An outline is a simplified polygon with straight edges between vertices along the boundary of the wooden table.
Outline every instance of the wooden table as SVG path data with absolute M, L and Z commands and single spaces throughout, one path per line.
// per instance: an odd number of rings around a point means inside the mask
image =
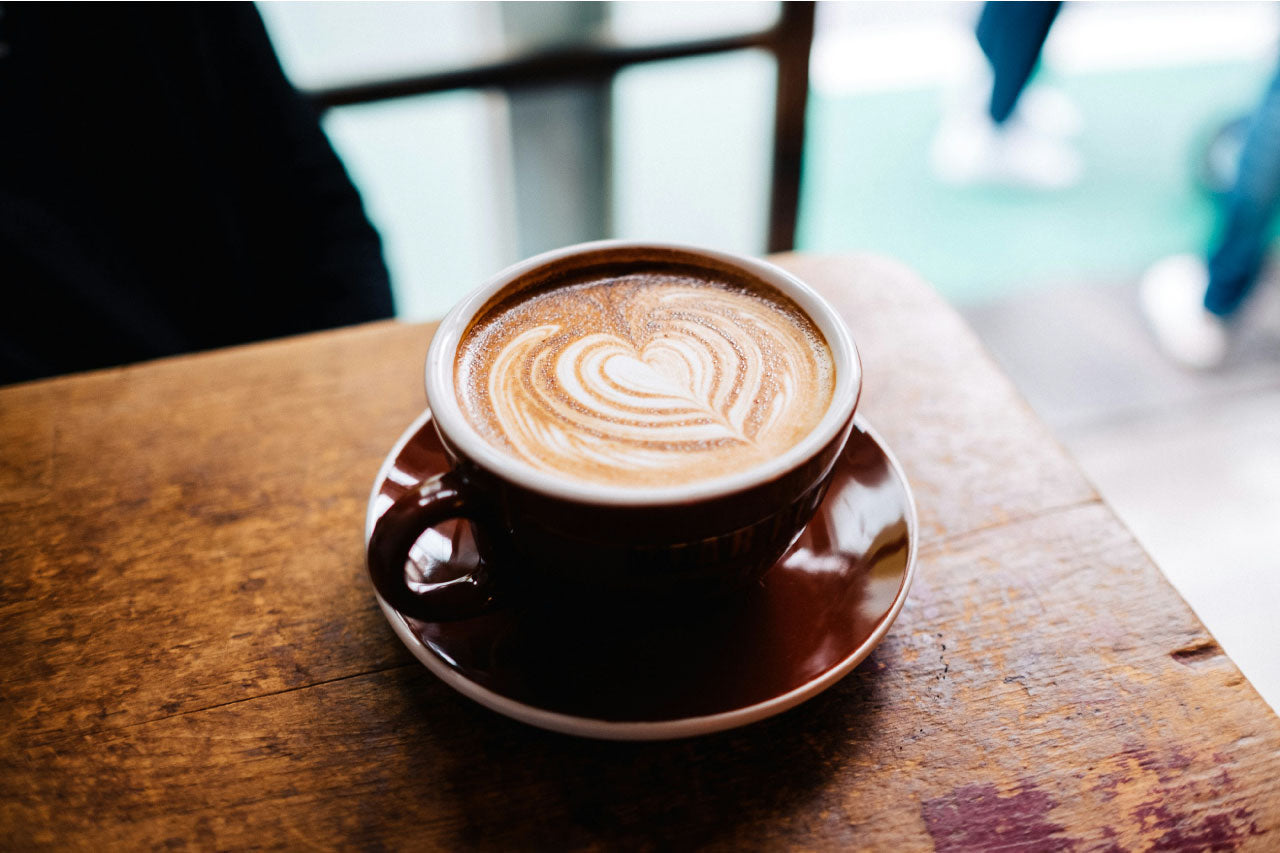
M 997 369 L 962 322 L 919 278 L 883 258 L 788 256 L 779 260 L 851 311 L 867 374 L 862 410 L 897 452 L 917 493 L 923 536 L 918 578 L 902 614 L 879 649 L 849 677 L 807 704 L 763 723 L 705 738 L 652 744 L 599 743 L 538 731 L 485 710 L 436 681 L 397 641 L 375 603 L 363 567 L 362 528 L 370 483 L 391 443 L 424 407 L 419 375 L 432 328 L 390 322 L 0 389 L 0 848 L 292 848 L 841 848 L 971 850 L 1280 850 L 1280 723 Z

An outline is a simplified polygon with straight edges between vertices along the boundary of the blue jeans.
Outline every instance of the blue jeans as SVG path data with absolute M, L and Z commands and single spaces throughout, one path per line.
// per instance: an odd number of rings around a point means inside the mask
M 1052 24 L 1061 6 L 1061 2 L 986 2 L 976 27 L 977 41 L 987 58 L 993 73 L 993 86 L 989 110 L 992 121 L 997 124 L 1005 122 L 1012 113 L 1022 92 L 1033 72 Z
M 1280 70 L 1278 70 L 1250 120 L 1240 158 L 1236 180 L 1225 201 L 1217 245 L 1209 257 L 1209 283 L 1204 302 L 1206 309 L 1220 316 L 1229 315 L 1237 309 L 1255 285 L 1267 251 L 1270 225 L 1280 199 Z

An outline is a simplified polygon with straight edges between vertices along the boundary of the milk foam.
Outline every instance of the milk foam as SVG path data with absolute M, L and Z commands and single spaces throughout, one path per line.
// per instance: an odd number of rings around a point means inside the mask
M 540 469 L 574 479 L 625 486 L 669 485 L 705 479 L 747 468 L 783 453 L 810 432 L 822 418 L 832 396 L 835 372 L 830 351 L 818 328 L 789 300 L 774 290 L 666 272 L 627 274 L 544 289 L 492 306 L 468 331 L 461 342 L 455 376 L 459 402 L 469 421 L 487 441 Z

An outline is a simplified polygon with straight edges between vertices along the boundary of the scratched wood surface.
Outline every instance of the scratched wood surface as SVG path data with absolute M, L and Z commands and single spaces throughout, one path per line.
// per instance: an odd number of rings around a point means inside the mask
M 540 732 L 496 715 L 453 693 L 408 656 L 383 620 L 364 577 L 361 534 L 367 492 L 385 451 L 424 405 L 419 378 L 431 327 L 386 323 L 0 389 L 0 849 L 291 848 L 799 848 L 983 850 L 1280 850 L 1280 724 L 989 359 L 965 324 L 911 273 L 883 258 L 785 256 L 779 261 L 821 289 L 848 315 L 867 370 L 862 409 L 899 455 L 921 504 L 922 546 L 918 580 L 896 625 L 870 660 L 825 694 L 775 719 L 706 738 L 655 744 L 604 744 Z

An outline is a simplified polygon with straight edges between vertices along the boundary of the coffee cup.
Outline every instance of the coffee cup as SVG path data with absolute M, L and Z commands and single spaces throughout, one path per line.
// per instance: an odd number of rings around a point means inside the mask
M 853 340 L 835 310 L 799 279 L 766 262 L 713 250 L 666 244 L 601 241 L 556 250 L 516 264 L 491 279 L 459 303 L 441 322 L 430 345 L 424 376 L 428 406 L 452 467 L 403 495 L 376 523 L 368 547 L 368 568 L 379 596 L 403 615 L 428 622 L 462 619 L 528 601 L 571 601 L 606 609 L 641 601 L 708 602 L 756 581 L 793 544 L 823 498 L 848 437 L 861 387 L 861 366 Z M 411 580 L 405 575 L 411 547 L 427 529 L 458 518 L 470 522 L 481 564 L 457 577 Z

